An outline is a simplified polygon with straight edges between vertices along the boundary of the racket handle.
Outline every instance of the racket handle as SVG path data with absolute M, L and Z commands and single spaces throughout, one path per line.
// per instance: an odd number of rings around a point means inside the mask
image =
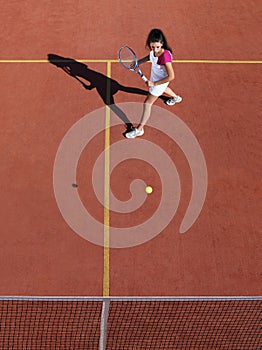
M 143 74 L 141 77 L 146 83 L 148 80 Z

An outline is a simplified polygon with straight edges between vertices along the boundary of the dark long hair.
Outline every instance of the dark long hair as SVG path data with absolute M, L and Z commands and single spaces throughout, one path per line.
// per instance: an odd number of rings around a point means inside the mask
M 164 49 L 169 50 L 172 54 L 172 50 L 170 47 L 167 42 L 167 40 L 162 30 L 156 28 L 151 30 L 147 38 L 146 45 L 150 50 L 150 44 L 153 42 L 161 42 L 163 46 Z

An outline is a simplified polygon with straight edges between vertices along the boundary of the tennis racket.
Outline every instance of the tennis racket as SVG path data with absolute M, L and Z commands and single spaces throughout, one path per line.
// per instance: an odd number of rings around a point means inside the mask
M 146 83 L 148 80 L 143 74 L 140 68 L 138 63 L 138 59 L 135 53 L 131 48 L 127 46 L 124 46 L 120 48 L 118 52 L 118 57 L 119 61 L 124 68 L 128 70 L 133 71 L 139 75 Z

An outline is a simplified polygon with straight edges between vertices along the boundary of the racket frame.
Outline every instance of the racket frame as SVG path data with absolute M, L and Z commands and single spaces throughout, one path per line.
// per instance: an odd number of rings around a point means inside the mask
M 125 45 L 120 48 L 118 52 L 118 59 L 120 63 L 124 68 L 128 70 L 133 71 L 139 75 L 146 83 L 148 80 L 144 75 L 141 70 L 138 63 L 138 59 L 135 53 L 129 46 Z M 121 51 L 123 49 L 127 49 L 125 48 L 129 49 L 134 56 L 134 61 L 135 63 L 133 68 L 129 68 L 123 64 L 123 63 L 120 57 Z

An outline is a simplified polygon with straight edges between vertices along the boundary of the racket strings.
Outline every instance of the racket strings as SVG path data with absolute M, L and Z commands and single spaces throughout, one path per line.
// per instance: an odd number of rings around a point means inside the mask
M 134 53 L 127 47 L 123 47 L 120 51 L 119 54 L 119 59 L 121 63 L 125 68 L 129 69 L 133 69 L 135 68 L 137 63 L 137 59 Z

